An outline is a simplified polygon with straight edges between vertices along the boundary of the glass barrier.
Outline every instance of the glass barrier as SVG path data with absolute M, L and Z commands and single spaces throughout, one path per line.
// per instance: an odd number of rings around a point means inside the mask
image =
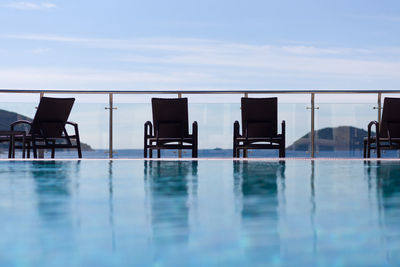
M 152 120 L 151 98 L 155 97 L 166 98 L 187 97 L 189 104 L 189 131 L 192 132 L 192 121 L 198 121 L 199 149 L 198 156 L 202 158 L 231 158 L 233 143 L 233 125 L 236 120 L 241 124 L 241 98 L 245 96 L 250 97 L 278 97 L 278 132 L 281 133 L 281 121 L 286 120 L 286 157 L 302 157 L 308 158 L 312 156 L 311 128 L 311 93 L 259 94 L 230 93 L 212 94 L 202 93 L 194 94 L 162 93 L 152 94 L 146 92 L 138 94 L 113 94 L 112 138 L 113 158 L 143 158 L 144 130 L 144 123 Z M 367 133 L 367 126 L 370 121 L 378 119 L 378 93 L 315 93 L 314 152 L 315 157 L 350 158 L 361 158 L 363 154 L 363 141 Z M 85 94 L 68 94 L 59 92 L 54 94 L 46 93 L 45 96 L 62 97 L 74 97 L 76 100 L 68 120 L 78 122 L 84 158 L 108 158 L 110 145 L 110 103 L 109 93 Z M 32 119 L 35 114 L 40 98 L 40 93 L 3 93 L 0 109 L 3 118 L 0 122 L 0 130 L 10 130 L 9 126 L 12 121 L 23 119 Z M 278 150 L 248 150 L 249 158 L 270 157 L 279 157 Z M 185 158 L 191 157 L 191 152 L 187 150 L 181 151 L 169 150 L 161 152 L 163 157 L 177 157 L 181 156 Z M 76 151 L 65 150 L 56 152 L 56 158 L 76 158 Z M 3 141 L 0 145 L 0 158 L 6 158 L 8 154 L 8 143 Z M 397 151 L 383 151 L 382 157 L 398 157 Z M 399 97 L 399 94 L 386 93 L 381 96 L 381 108 L 385 97 Z M 44 158 L 50 157 L 50 152 L 44 151 Z M 16 157 L 21 157 L 21 152 L 17 151 Z M 376 153 L 370 156 L 375 157 Z
M 199 157 L 206 158 L 232 158 L 233 136 L 233 125 L 236 120 L 241 124 L 241 114 L 240 103 L 242 95 L 182 95 L 188 98 L 189 105 L 188 109 L 189 115 L 189 132 L 192 132 L 192 121 L 198 121 Z M 117 109 L 113 113 L 113 122 L 114 140 L 113 145 L 115 152 L 113 156 L 117 158 L 143 158 L 144 134 L 144 124 L 147 120 L 152 121 L 151 97 L 176 98 L 178 95 L 139 95 L 135 96 L 115 95 L 114 100 L 114 105 Z M 310 131 L 310 112 L 306 109 L 309 101 L 309 95 L 305 95 L 278 96 L 278 132 L 281 133 L 281 123 L 284 119 L 286 123 L 286 133 L 287 157 L 310 157 L 310 144 L 293 146 L 294 142 Z M 278 150 L 248 150 L 249 157 L 279 157 Z M 178 150 L 161 150 L 162 157 L 178 157 Z M 182 157 L 191 157 L 191 150 L 182 150 Z M 270 95 L 254 95 L 254 97 L 270 97 Z
M 108 95 L 83 95 L 53 94 L 46 94 L 46 96 L 53 97 L 75 97 L 75 102 L 70 114 L 69 120 L 78 123 L 79 132 L 81 143 L 83 158 L 108 158 L 108 149 L 109 123 L 108 111 L 104 108 L 108 106 Z M 32 120 L 35 114 L 40 98 L 40 94 L 2 94 L 2 101 L 0 105 L 0 114 L 3 118 L 0 124 L 0 130 L 10 130 L 10 123 L 19 120 Z M 62 150 L 56 149 L 56 158 L 77 158 L 77 150 Z M 0 144 L 0 158 L 8 158 L 8 142 L 4 142 Z M 15 158 L 21 158 L 22 154 L 21 150 L 17 148 Z M 51 152 L 46 150 L 43 153 L 44 158 L 50 158 Z M 70 135 L 74 133 L 73 127 L 67 126 L 67 130 Z M 26 130 L 24 129 L 16 128 L 16 130 Z M 30 157 L 34 157 L 31 151 Z
M 316 95 L 315 102 L 317 108 L 315 118 L 315 157 L 332 158 L 363 158 L 363 145 L 364 139 L 367 135 L 367 131 L 368 123 L 373 120 L 377 120 L 377 95 L 353 95 L 345 94 L 343 95 Z

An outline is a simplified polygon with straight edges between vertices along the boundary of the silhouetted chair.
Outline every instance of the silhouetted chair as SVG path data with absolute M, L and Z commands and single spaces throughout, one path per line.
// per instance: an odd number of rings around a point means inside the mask
M 376 150 L 377 157 L 380 158 L 382 149 L 389 150 L 400 149 L 400 98 L 390 98 L 386 97 L 384 100 L 384 103 L 381 121 L 379 124 L 377 121 L 371 121 L 368 125 L 368 134 L 364 141 L 364 158 L 370 158 L 371 150 Z M 372 126 L 375 125 L 376 131 L 375 136 L 372 136 Z
M 243 156 L 247 158 L 247 149 L 279 149 L 279 157 L 285 157 L 285 121 L 282 121 L 282 133 L 278 135 L 277 118 L 277 97 L 272 98 L 242 98 L 241 101 L 242 123 L 242 134 L 239 133 L 240 129 L 239 121 L 235 121 L 234 125 L 233 148 L 233 157 L 240 157 L 240 150 L 243 150 Z
M 192 149 L 192 158 L 197 158 L 198 154 L 198 128 L 196 120 L 193 122 L 192 129 L 193 134 L 189 134 L 188 119 L 188 103 L 187 98 L 166 99 L 158 98 L 152 98 L 153 125 L 150 121 L 147 121 L 144 126 L 144 157 L 147 158 L 147 150 L 149 150 L 149 156 L 152 157 L 152 150 L 157 149 L 157 156 L 160 157 L 160 149 Z
M 32 148 L 34 158 L 37 158 L 37 149 L 52 149 L 51 157 L 54 158 L 55 154 L 55 149 L 77 149 L 79 158 L 82 158 L 81 147 L 77 123 L 67 121 L 75 100 L 74 98 L 58 98 L 42 97 L 33 120 L 32 122 L 25 120 L 14 121 L 10 126 L 12 131 L 22 125 L 28 125 L 29 130 L 25 138 L 25 142 L 21 142 L 17 137 L 15 142 L 19 141 L 23 144 L 19 148 L 23 146 L 27 148 L 28 158 L 30 155 L 30 151 Z M 66 125 L 72 125 L 75 131 L 74 135 L 69 135 L 66 129 Z

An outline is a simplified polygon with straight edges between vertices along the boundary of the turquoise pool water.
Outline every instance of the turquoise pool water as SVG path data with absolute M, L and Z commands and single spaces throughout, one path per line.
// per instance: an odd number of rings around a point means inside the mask
M 233 162 L 229 160 L 217 161 L 150 161 L 133 161 L 94 161 L 0 162 L 0 266 L 118 266 L 141 265 L 170 266 L 236 266 L 251 265 L 274 266 L 347 265 L 387 266 L 400 264 L 400 162 L 326 161 L 290 160 L 283 163 L 272 161 Z

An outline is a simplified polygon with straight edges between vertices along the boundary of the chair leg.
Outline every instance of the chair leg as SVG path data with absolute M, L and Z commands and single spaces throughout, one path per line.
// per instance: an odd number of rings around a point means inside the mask
M 157 149 L 157 158 L 160 158 L 161 157 L 161 153 L 160 149 Z
M 247 149 L 243 149 L 243 158 L 248 158 L 248 150 Z
M 55 150 L 54 146 L 51 150 L 51 158 L 54 159 L 55 157 Z
M 192 149 L 192 158 L 197 158 L 198 156 L 198 151 L 197 146 L 194 145 Z
M 153 156 L 153 151 L 150 147 L 149 152 L 149 158 L 152 158 Z
M 29 160 L 30 156 L 30 144 L 28 142 L 26 149 L 27 153 L 27 157 Z
M 32 144 L 33 156 L 36 160 L 38 158 L 36 144 L 33 140 Z
M 144 158 L 147 158 L 147 153 L 148 155 L 147 148 L 148 150 L 147 145 L 146 133 L 145 131 L 144 144 L 144 149 L 143 154 Z
M 11 158 L 12 154 L 12 145 L 13 147 L 11 136 L 9 142 L 8 159 L 9 158 Z
M 377 145 L 376 150 L 377 154 L 377 158 L 381 158 L 381 151 L 379 143 L 377 141 L 376 147 Z
M 281 158 L 285 158 L 285 147 L 281 145 L 279 149 L 279 157 Z
M 82 154 L 80 142 L 78 146 L 78 143 L 77 146 L 78 158 L 82 158 Z
M 367 142 L 368 141 L 364 140 L 363 145 L 363 158 L 366 158 L 366 151 L 367 147 L 366 149 Z
M 15 137 L 13 136 L 11 136 L 11 142 L 12 150 L 11 157 L 14 158 L 15 158 Z

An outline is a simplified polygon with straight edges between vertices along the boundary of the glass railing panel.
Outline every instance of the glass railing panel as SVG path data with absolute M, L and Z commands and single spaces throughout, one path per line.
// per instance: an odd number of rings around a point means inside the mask
M 192 133 L 192 122 L 197 120 L 199 135 L 199 157 L 219 157 L 228 158 L 232 157 L 233 137 L 233 125 L 236 120 L 241 123 L 241 118 L 240 101 L 242 94 L 185 94 L 181 96 L 189 99 L 189 129 Z M 152 121 L 151 97 L 176 97 L 176 95 L 114 95 L 114 104 L 117 109 L 114 112 L 114 142 L 115 158 L 143 158 L 143 144 L 144 122 L 148 120 Z M 286 143 L 288 148 L 287 153 L 287 157 L 309 157 L 309 146 L 304 147 L 300 145 L 296 147 L 292 146 L 294 142 L 309 131 L 310 123 L 309 110 L 306 109 L 309 101 L 309 95 L 300 95 L 279 95 L 278 115 L 279 125 L 279 132 L 281 132 L 281 121 L 286 120 Z M 249 150 L 249 157 L 278 157 L 278 150 Z M 162 151 L 162 157 L 178 157 L 178 151 L 170 150 L 172 151 Z M 181 157 L 191 157 L 191 152 L 184 150 Z M 249 97 L 267 97 L 267 95 L 255 95 Z
M 379 94 L 365 94 L 355 93 L 337 94 L 331 93 L 327 94 L 317 93 L 315 97 L 315 106 L 319 108 L 315 112 L 315 157 L 362 157 L 362 145 L 369 121 L 378 119 L 377 100 Z M 196 120 L 199 125 L 199 157 L 232 157 L 233 124 L 235 120 L 241 121 L 240 100 L 245 94 L 183 94 L 182 97 L 189 97 L 189 122 L 191 132 L 192 121 Z M 178 93 L 168 94 L 145 94 L 113 94 L 114 105 L 117 109 L 113 111 L 113 145 L 115 153 L 114 158 L 143 158 L 143 143 L 144 121 L 152 120 L 151 97 L 174 98 L 178 97 Z M 109 145 L 109 110 L 105 109 L 109 106 L 109 94 L 76 94 L 54 93 L 45 96 L 66 97 L 75 97 L 76 101 L 70 116 L 70 120 L 78 122 L 80 131 L 81 141 L 89 146 L 84 145 L 83 157 L 90 158 L 107 158 Z M 278 97 L 278 110 L 279 132 L 281 131 L 280 121 L 286 120 L 286 157 L 310 157 L 311 143 L 310 133 L 311 127 L 311 111 L 305 108 L 310 107 L 311 93 L 295 94 L 249 94 L 248 97 Z M 39 93 L 4 93 L 0 107 L 6 117 L 6 111 L 15 112 L 12 118 L 17 119 L 33 118 L 40 98 Z M 249 150 L 249 157 L 277 157 L 279 152 L 272 150 Z M 56 153 L 56 157 L 75 157 L 74 152 L 65 151 Z M 178 151 L 163 152 L 163 157 L 178 157 Z M 385 151 L 382 157 L 397 157 L 397 151 Z M 9 122 L 3 119 L 0 124 L 0 129 L 9 130 Z M 0 157 L 6 157 L 7 145 L 3 142 Z M 382 94 L 382 107 L 385 97 L 400 97 L 400 94 Z M 191 157 L 190 151 L 183 151 L 182 157 Z
M 377 94 L 331 94 L 327 95 L 316 95 L 315 100 L 317 109 L 315 112 L 315 157 L 342 158 L 363 158 L 363 141 L 367 134 L 367 127 L 369 122 L 373 120 L 377 120 L 377 109 L 373 108 L 377 106 Z
M 108 110 L 104 109 L 108 106 L 108 95 L 102 94 L 46 94 L 46 96 L 55 97 L 75 97 L 75 102 L 68 120 L 78 123 L 80 137 L 82 144 L 82 154 L 84 158 L 108 158 L 109 130 L 109 123 Z M 60 156 L 76 158 L 76 151 L 65 151 L 63 156 L 61 153 Z M 73 132 L 73 128 L 71 126 L 68 130 Z
M 108 112 L 104 109 L 108 104 L 108 95 L 84 95 L 76 94 L 72 95 L 64 94 L 45 94 L 45 96 L 54 97 L 73 97 L 76 99 L 70 115 L 69 120 L 78 123 L 80 138 L 82 145 L 82 152 L 83 158 L 106 158 L 109 156 L 104 152 L 108 151 Z M 2 100 L 0 107 L 3 111 L 4 119 L 0 120 L 1 130 L 8 130 L 11 121 L 23 119 L 32 120 L 36 112 L 36 108 L 40 100 L 40 94 L 13 94 L 7 93 L 2 95 Z M 77 150 L 56 150 L 56 158 L 77 158 Z M 0 157 L 4 158 L 8 156 L 6 152 L 8 148 L 8 143 L 3 143 L 1 147 L 1 152 Z M 44 151 L 44 158 L 50 158 L 50 151 Z M 16 159 L 22 156 L 20 150 L 16 150 Z M 67 126 L 68 133 L 74 133 L 73 127 Z M 12 112 L 14 113 L 8 113 L 4 111 Z M 23 130 L 18 128 L 15 130 Z
M 16 94 L 4 93 L 0 95 L 2 100 L 0 104 L 0 130 L 9 131 L 11 123 L 20 120 L 31 120 L 34 115 L 40 98 L 40 94 Z M 8 147 L 9 143 L 6 139 L 5 141 L 0 143 L 0 158 L 8 158 Z M 16 152 L 16 157 L 19 158 L 23 155 L 18 149 Z M 22 127 L 17 127 L 16 130 L 26 130 Z
M 310 110 L 306 108 L 310 106 L 310 94 L 299 94 L 296 93 L 292 94 L 249 94 L 249 97 L 278 97 L 278 133 L 281 133 L 281 123 L 284 119 L 286 126 L 286 157 L 310 157 L 310 150 L 311 148 L 309 140 L 305 142 L 296 142 L 299 140 L 307 134 L 311 130 Z M 249 157 L 278 157 L 279 155 L 277 150 L 254 150 L 249 152 Z
M 113 97 L 115 109 L 113 113 L 113 151 L 114 149 L 113 158 L 143 158 L 144 136 L 144 125 L 146 121 L 152 121 L 152 115 L 151 98 L 177 98 L 178 94 L 115 94 Z M 167 156 L 176 157 L 176 151 L 162 152 L 163 157 Z M 190 118 L 190 111 L 189 113 L 189 120 Z

